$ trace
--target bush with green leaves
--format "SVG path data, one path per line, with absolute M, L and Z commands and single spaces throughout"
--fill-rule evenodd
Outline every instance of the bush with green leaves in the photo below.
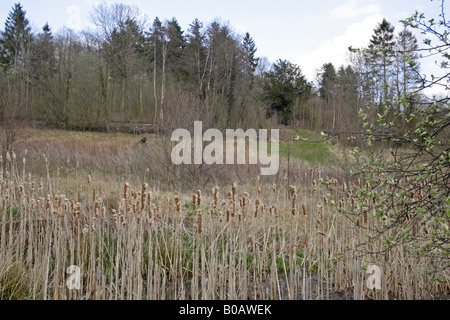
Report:
M 372 214 L 383 222 L 379 226 L 367 227 L 367 242 L 360 245 L 365 253 L 388 254 L 392 249 L 400 246 L 412 258 L 431 257 L 430 273 L 441 274 L 449 269 L 450 199 L 450 145 L 449 141 L 450 115 L 449 97 L 429 98 L 423 93 L 426 88 L 443 87 L 448 94 L 450 75 L 448 63 L 450 44 L 448 37 L 450 30 L 450 24 L 445 17 L 445 4 L 442 0 L 440 19 L 426 19 L 424 14 L 416 13 L 409 18 L 402 21 L 405 27 L 419 31 L 426 37 L 424 41 L 425 48 L 421 50 L 437 57 L 442 75 L 435 75 L 428 79 L 423 77 L 421 91 L 422 96 L 421 103 L 416 103 L 410 112 L 406 113 L 407 108 L 411 108 L 407 95 L 397 96 L 401 106 L 400 110 L 394 112 L 387 106 L 377 114 L 376 119 L 371 119 L 366 111 L 360 109 L 360 116 L 363 121 L 363 131 L 357 134 L 365 141 L 364 147 L 354 149 L 353 154 L 357 160 L 358 165 L 353 173 L 359 182 L 358 191 L 351 196 L 355 198 L 355 205 L 350 209 L 340 209 L 344 214 L 357 223 L 366 214 Z M 375 243 L 381 239 L 383 244 L 377 252 L 364 251 L 371 243 Z

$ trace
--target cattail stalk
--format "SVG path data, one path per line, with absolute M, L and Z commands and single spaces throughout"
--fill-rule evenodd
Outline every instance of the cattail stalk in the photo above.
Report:
M 123 197 L 124 199 L 128 199 L 128 195 L 129 183 L 125 183 L 124 186 L 124 192 Z
M 255 202 L 255 210 L 254 214 L 255 218 L 257 217 L 258 213 L 258 209 L 260 204 L 260 200 L 258 199 L 256 199 Z
M 218 194 L 219 188 L 216 186 L 213 190 L 214 207 L 215 209 L 217 206 L 218 198 Z

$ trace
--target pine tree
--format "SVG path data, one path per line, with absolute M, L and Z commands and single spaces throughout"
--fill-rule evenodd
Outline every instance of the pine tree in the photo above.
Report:
M 5 70 L 12 68 L 12 67 L 22 69 L 21 72 L 25 68 L 30 50 L 32 41 L 31 27 L 29 25 L 29 21 L 26 17 L 26 12 L 18 2 L 9 13 L 5 25 L 5 30 L 2 34 L 1 44 L 2 50 L 2 65 Z
M 360 95 L 358 91 L 358 75 L 351 66 L 343 67 L 343 66 L 339 68 L 337 76 L 337 90 L 339 90 L 341 94 L 341 103 L 343 110 L 344 116 L 340 124 L 341 128 L 350 127 L 357 129 L 358 127 L 358 111 L 360 106 L 359 104 L 361 99 Z
M 120 21 L 119 21 L 113 29 L 104 46 L 106 54 L 106 59 L 111 77 L 120 85 L 121 91 L 121 111 L 125 119 L 128 116 L 126 112 L 127 107 L 127 95 L 129 83 L 132 78 L 137 72 L 141 71 L 142 59 L 144 51 L 144 36 L 139 23 L 133 18 L 129 17 Z
M 51 29 L 47 22 L 43 27 L 41 33 L 37 36 L 36 40 L 33 45 L 32 64 L 32 69 L 33 75 L 39 79 L 41 79 L 43 83 L 47 83 L 49 76 L 53 74 L 56 70 L 55 47 L 53 36 Z
M 165 31 L 166 36 L 167 40 L 167 63 L 168 73 L 172 75 L 175 79 L 180 80 L 185 80 L 187 76 L 187 70 L 185 66 L 181 63 L 186 46 L 186 40 L 182 30 L 176 18 L 171 18 L 173 20 L 167 21 Z
M 1 66 L 6 73 L 10 80 L 9 82 L 17 93 L 21 98 L 28 110 L 23 110 L 20 112 L 33 116 L 30 102 L 31 82 L 31 68 L 30 57 L 32 49 L 33 38 L 29 21 L 26 17 L 26 12 L 18 2 L 11 10 L 8 15 L 5 25 L 5 30 L 1 34 L 0 44 L 2 56 L 0 60 Z
M 0 32 L 0 65 L 5 71 L 8 61 L 7 57 L 6 50 L 4 47 L 4 41 L 3 36 Z
M 36 106 L 41 114 L 48 114 L 49 110 L 55 103 L 55 81 L 54 83 L 57 67 L 55 52 L 56 48 L 52 32 L 47 22 L 42 29 L 42 32 L 38 34 L 33 44 L 31 56 L 31 77 L 33 80 L 33 86 L 34 92 L 38 92 L 39 102 Z
M 209 58 L 205 44 L 205 36 L 202 32 L 203 27 L 203 23 L 196 19 L 190 24 L 190 28 L 188 30 L 186 50 L 185 54 L 186 64 L 190 74 L 190 77 L 194 79 L 197 82 L 196 89 L 198 89 L 199 95 L 201 98 L 205 98 L 204 81 L 206 75 L 207 61 Z
M 418 86 L 421 82 L 419 70 L 420 70 L 420 64 L 418 61 L 419 57 L 418 50 L 419 48 L 417 38 L 409 31 L 405 29 L 399 33 L 397 43 L 397 61 L 399 65 L 400 85 L 400 92 L 405 95 L 406 95 L 413 89 Z
M 405 119 L 409 119 L 414 107 L 414 106 L 419 98 L 417 93 L 422 83 L 420 72 L 420 67 L 418 50 L 419 48 L 417 38 L 408 30 L 404 29 L 397 35 L 396 60 L 397 85 L 398 107 L 400 112 L 402 102 L 403 100 L 403 111 Z M 413 125 L 410 121 L 411 127 Z
M 328 103 L 332 97 L 333 92 L 337 84 L 337 76 L 335 66 L 331 63 L 325 63 L 322 67 L 319 73 L 319 92 L 320 96 L 324 101 Z
M 127 19 L 124 23 L 121 24 L 111 32 L 110 39 L 106 45 L 107 51 L 107 58 L 113 77 L 121 80 L 128 77 L 130 72 L 131 64 L 135 63 L 143 53 L 144 37 L 142 31 L 135 20 L 131 19 Z
M 324 115 L 328 114 L 332 117 L 331 124 L 328 125 L 334 132 L 335 131 L 338 114 L 338 109 L 339 107 L 336 102 L 337 89 L 336 91 L 337 83 L 337 76 L 335 66 L 331 63 L 325 63 L 322 67 L 318 75 L 319 77 L 319 94 L 321 98 L 324 102 Z
M 194 45 L 192 44 L 203 45 L 204 38 L 205 38 L 201 31 L 203 27 L 203 23 L 196 18 L 189 26 L 188 32 L 189 32 L 188 36 L 189 44 Z
M 152 62 L 153 66 L 153 85 L 154 105 L 155 111 L 154 122 L 157 123 L 158 121 L 158 104 L 159 106 L 159 121 L 163 122 L 164 112 L 163 110 L 164 106 L 165 74 L 167 52 L 167 40 L 165 34 L 165 28 L 162 23 L 157 16 L 154 20 L 152 27 L 150 31 L 150 42 L 153 49 L 153 53 L 151 57 Z M 158 73 L 158 65 L 161 70 L 161 94 L 160 103 L 158 103 L 157 85 Z
M 246 75 L 251 83 L 253 83 L 253 77 L 259 62 L 259 60 L 255 55 L 257 50 L 255 42 L 252 38 L 248 32 L 247 32 L 244 37 L 243 39 L 242 46 L 244 58 L 245 71 Z
M 386 106 L 389 98 L 389 78 L 390 74 L 389 70 L 393 63 L 393 59 L 395 55 L 395 42 L 394 27 L 384 18 L 382 22 L 375 29 L 371 41 L 370 39 L 369 50 L 370 58 L 373 64 L 374 69 L 379 71 L 379 72 L 383 78 L 383 96 L 381 100 Z

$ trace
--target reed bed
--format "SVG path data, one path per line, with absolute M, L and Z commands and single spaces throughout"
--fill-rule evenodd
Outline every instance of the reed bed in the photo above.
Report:
M 366 239 L 368 230 L 381 223 L 370 209 L 358 208 L 350 187 L 333 178 L 322 184 L 323 178 L 318 171 L 305 172 L 310 183 L 294 186 L 287 185 L 287 181 L 276 184 L 259 181 L 255 184 L 218 186 L 210 190 L 194 190 L 190 193 L 161 191 L 149 181 L 138 186 L 124 182 L 116 192 L 117 198 L 105 201 L 106 196 L 89 174 L 76 189 L 66 189 L 48 174 L 43 183 L 26 172 L 26 162 L 10 157 L 0 174 L 0 299 L 92 299 L 211 300 L 283 299 L 296 300 L 325 299 L 432 299 L 440 297 L 449 287 L 448 274 L 444 274 L 439 283 L 427 274 L 427 259 L 409 256 L 400 245 L 387 255 L 365 254 L 358 245 Z M 366 282 L 370 274 L 366 271 L 371 263 L 381 268 L 381 289 L 369 289 Z M 69 266 L 78 266 L 82 272 L 80 290 L 67 288 Z M 356 222 L 341 213 L 339 209 L 352 206 L 360 214 Z M 380 238 L 379 243 L 370 243 L 365 250 L 376 252 L 382 247 L 384 238 Z M 50 165 L 44 156 L 48 173 Z

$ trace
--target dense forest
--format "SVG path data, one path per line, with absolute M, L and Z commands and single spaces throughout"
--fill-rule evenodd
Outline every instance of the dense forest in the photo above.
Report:
M 369 117 L 374 120 L 379 111 L 377 105 L 389 106 L 392 111 L 402 113 L 402 118 L 407 120 L 410 109 L 399 106 L 406 100 L 409 107 L 425 98 L 418 92 L 422 86 L 417 39 L 410 30 L 395 30 L 391 23 L 385 19 L 376 26 L 368 47 L 349 50 L 349 65 L 341 66 L 325 63 L 318 72 L 316 81 L 310 83 L 302 73 L 301 67 L 281 58 L 273 63 L 257 55 L 257 45 L 250 34 L 238 35 L 230 24 L 216 20 L 207 24 L 195 19 L 187 30 L 183 30 L 175 18 L 163 21 L 156 17 L 153 22 L 143 20 L 139 9 L 124 4 L 98 5 L 89 15 L 96 29 L 77 33 L 67 28 L 54 33 L 50 25 L 46 24 L 40 31 L 32 30 L 24 8 L 18 3 L 10 11 L 0 38 L 0 87 L 4 117 L 15 123 L 24 122 L 62 128 L 75 128 L 108 130 L 113 123 L 145 123 L 156 129 L 190 126 L 194 120 L 202 120 L 207 127 L 252 128 L 291 124 L 317 130 L 335 132 L 350 128 L 360 130 L 358 111 L 369 109 Z

